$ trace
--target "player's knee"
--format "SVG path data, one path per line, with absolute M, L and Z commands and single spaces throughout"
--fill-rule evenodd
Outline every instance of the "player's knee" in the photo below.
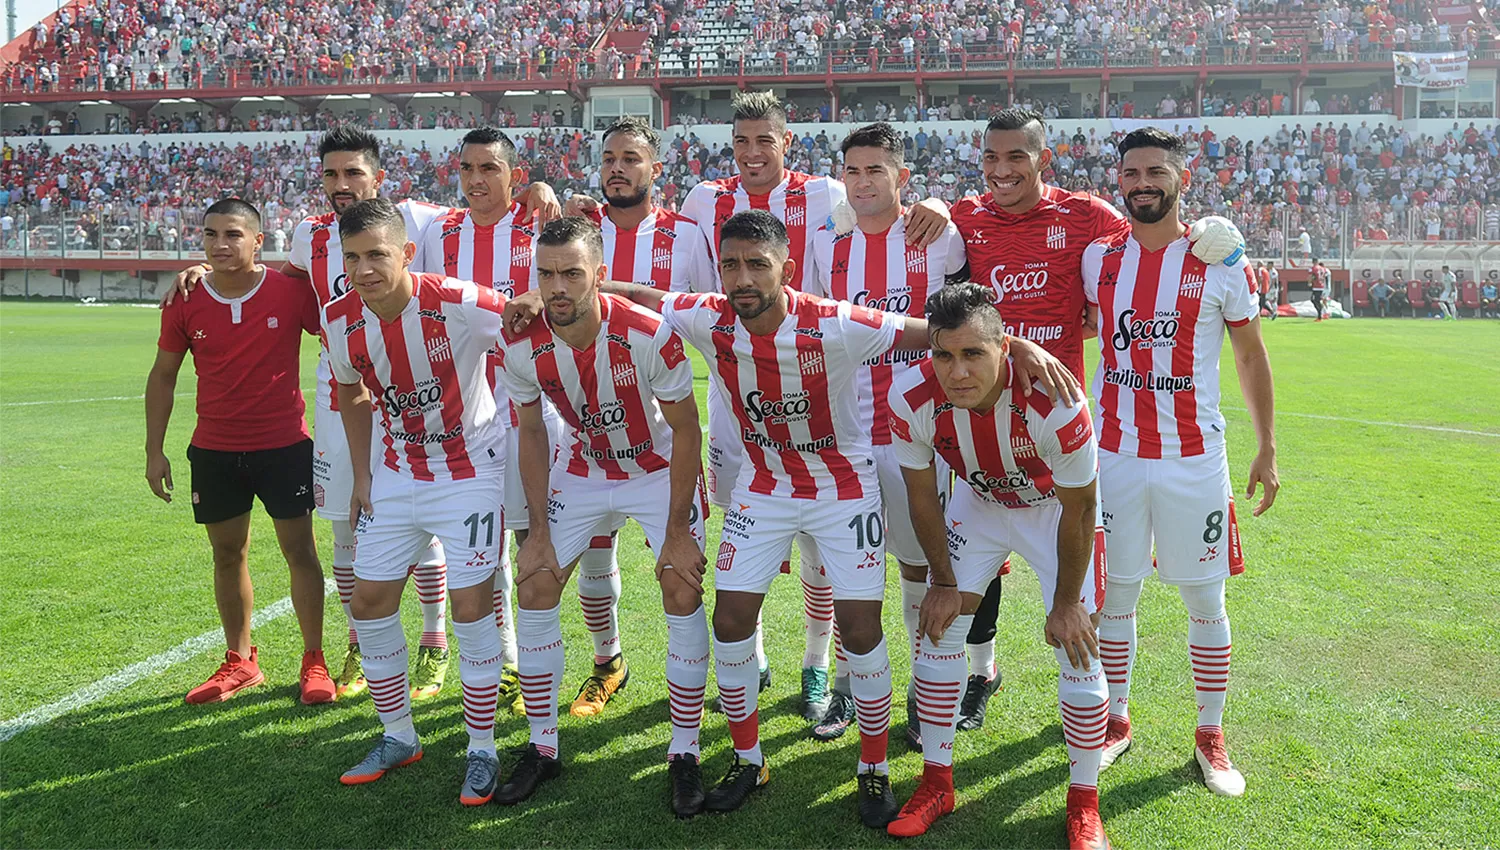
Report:
M 735 604 L 726 604 L 721 596 L 714 608 L 713 619 L 714 635 L 718 640 L 726 642 L 737 642 L 751 637 L 754 633 L 757 621 L 757 609 Z
M 488 581 L 473 586 L 459 589 L 450 589 L 448 594 L 452 610 L 452 616 L 455 623 L 468 623 L 492 617 L 494 611 L 492 586 Z
M 1215 620 L 1227 617 L 1225 602 L 1225 586 L 1223 580 L 1204 584 L 1179 586 L 1179 593 L 1191 617 L 1204 620 Z
M 550 571 L 543 571 L 535 574 L 516 586 L 515 597 L 520 607 L 532 610 L 547 610 L 560 605 L 563 585 Z
M 220 570 L 238 570 L 246 565 L 247 557 L 247 547 L 244 543 L 216 542 L 212 546 L 212 556 L 215 569 Z
M 701 593 L 675 574 L 673 570 L 665 570 L 661 584 L 663 605 L 666 613 L 675 616 L 684 616 L 694 613 L 702 604 L 702 597 Z
M 899 562 L 899 567 L 902 579 L 906 581 L 925 583 L 927 579 L 928 569 L 927 565 L 916 565 Z

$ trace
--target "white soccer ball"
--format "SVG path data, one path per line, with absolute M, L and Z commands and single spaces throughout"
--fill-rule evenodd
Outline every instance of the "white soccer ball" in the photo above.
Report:
M 1224 264 L 1231 265 L 1240 259 L 1244 252 L 1244 238 L 1235 225 L 1228 219 L 1218 216 L 1209 216 L 1198 220 L 1190 229 L 1188 236 L 1193 254 L 1208 265 Z

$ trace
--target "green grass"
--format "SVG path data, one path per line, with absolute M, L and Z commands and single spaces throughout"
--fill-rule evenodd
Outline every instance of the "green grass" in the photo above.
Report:
M 1133 695 L 1135 748 L 1101 778 L 1102 815 L 1119 847 L 1476 847 L 1500 845 L 1500 531 L 1500 438 L 1299 417 L 1303 414 L 1500 432 L 1500 370 L 1494 358 L 1500 325 L 1476 322 L 1282 320 L 1266 327 L 1278 383 L 1281 497 L 1269 516 L 1242 521 L 1250 572 L 1229 584 L 1236 658 L 1226 723 L 1233 756 L 1250 783 L 1243 800 L 1217 799 L 1203 788 L 1190 754 L 1194 719 L 1181 603 L 1165 588 L 1149 583 L 1141 605 L 1141 654 Z M 0 846 L 887 846 L 895 843 L 856 825 L 852 798 L 856 737 L 815 744 L 794 714 L 801 647 L 801 600 L 795 580 L 778 582 L 768 602 L 767 625 L 775 682 L 761 706 L 772 784 L 737 815 L 678 822 L 666 812 L 664 751 L 668 726 L 661 658 L 666 629 L 638 529 L 624 534 L 623 637 L 635 667 L 632 683 L 600 721 L 561 720 L 565 775 L 520 809 L 458 807 L 464 741 L 455 668 L 448 692 L 416 711 L 428 758 L 368 788 L 341 788 L 336 776 L 363 755 L 378 727 L 368 699 L 311 709 L 295 701 L 298 634 L 290 617 L 257 631 L 269 685 L 218 706 L 186 707 L 181 696 L 217 663 L 208 653 L 0 745 Z M 206 542 L 183 498 L 168 507 L 152 498 L 144 483 L 140 400 L 18 405 L 22 402 L 139 396 L 154 349 L 156 312 L 147 308 L 0 303 L 0 429 L 0 718 L 11 718 L 215 627 Z M 1035 578 L 1019 568 L 1006 586 L 997 656 L 1007 679 L 984 732 L 960 734 L 956 749 L 959 810 L 911 846 L 1059 846 L 1068 769 L 1056 709 L 1054 656 L 1041 640 L 1041 606 Z M 285 596 L 288 582 L 264 516 L 256 516 L 251 560 L 260 606 Z M 1240 484 L 1254 443 L 1229 364 L 1225 364 L 1232 467 Z M 587 673 L 589 643 L 575 603 L 565 601 L 566 700 Z M 192 407 L 182 395 L 168 443 L 183 495 Z M 709 779 L 725 767 L 729 737 L 721 716 L 708 715 L 703 736 Z M 894 746 L 897 795 L 910 794 L 922 761 Z M 502 748 L 525 742 L 525 721 L 503 715 L 497 731 Z M 343 644 L 343 619 L 330 595 L 326 631 L 330 648 Z M 888 635 L 903 633 L 893 603 L 886 613 Z M 303 380 L 310 385 L 315 348 L 309 338 Z M 895 657 L 897 683 L 906 681 L 908 659 Z M 417 632 L 415 603 L 407 603 L 409 634 Z

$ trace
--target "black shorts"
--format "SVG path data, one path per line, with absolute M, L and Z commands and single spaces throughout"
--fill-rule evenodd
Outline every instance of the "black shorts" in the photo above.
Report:
M 205 449 L 190 445 L 187 452 L 191 473 L 191 495 L 195 520 L 199 525 L 225 521 L 249 512 L 257 496 L 272 519 L 291 519 L 309 515 L 314 507 L 312 462 L 314 445 L 309 438 L 287 447 L 247 452 L 230 452 Z

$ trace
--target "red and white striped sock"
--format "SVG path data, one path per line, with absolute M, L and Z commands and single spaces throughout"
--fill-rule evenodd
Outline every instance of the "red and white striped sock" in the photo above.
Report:
M 710 651 L 710 641 L 705 608 L 701 608 L 687 616 L 666 614 L 668 637 L 665 670 L 669 695 L 669 710 L 672 729 L 668 755 L 689 754 L 696 758 L 700 755 L 699 736 L 702 718 Z
M 1221 580 L 1210 584 L 1178 587 L 1189 614 L 1188 640 L 1198 708 L 1198 728 L 1221 728 L 1227 693 L 1232 645 L 1230 627 L 1225 604 L 1225 583 Z
M 613 534 L 593 537 L 589 546 L 579 558 L 577 592 L 585 623 L 593 639 L 595 664 L 606 664 L 621 651 L 618 623 L 618 604 L 621 594 L 621 577 L 615 555 Z
M 946 776 L 950 786 L 957 712 L 964 688 L 966 668 L 964 641 L 973 620 L 973 615 L 959 615 L 944 633 L 943 638 L 935 643 L 929 636 L 918 644 L 912 667 L 917 710 L 920 723 L 924 763 L 930 766 L 949 767 Z
M 764 764 L 759 738 L 758 717 L 758 671 L 754 637 L 731 643 L 714 639 L 715 669 L 721 707 L 725 713 L 736 753 L 744 761 L 758 765 Z
M 1111 715 L 1125 719 L 1129 718 L 1130 679 L 1137 650 L 1137 606 L 1142 587 L 1142 581 L 1122 582 L 1110 578 L 1108 583 L 1097 632 L 1101 665 L 1106 675 Z
M 1108 723 L 1109 695 L 1104 673 L 1098 661 L 1089 657 L 1089 669 L 1081 671 L 1071 665 L 1063 649 L 1054 650 L 1060 664 L 1059 687 L 1059 703 L 1070 766 L 1071 788 L 1096 788 Z
M 336 520 L 332 522 L 334 542 L 332 567 L 341 605 L 348 624 L 350 645 L 358 643 L 350 605 L 354 591 L 355 579 L 353 566 L 356 544 L 355 534 L 347 522 Z
M 498 633 L 501 649 L 500 657 L 502 665 L 509 665 L 513 666 L 517 663 L 516 632 L 513 603 L 512 565 L 508 549 L 503 548 L 501 561 L 493 577 L 492 603 L 494 611 L 494 622 Z
M 494 730 L 500 672 L 500 644 L 498 631 L 494 628 L 490 616 L 468 623 L 453 622 L 453 628 L 458 644 L 464 717 L 469 736 L 468 752 L 495 752 Z
M 869 653 L 857 654 L 846 650 L 851 691 L 855 706 L 860 735 L 860 757 L 857 770 L 862 774 L 872 769 L 881 774 L 888 773 L 887 757 L 892 688 L 887 644 L 883 638 Z
M 804 597 L 804 625 L 806 644 L 802 667 L 807 668 L 827 669 L 829 662 L 829 651 L 833 625 L 833 591 L 832 586 L 820 561 L 814 559 L 817 549 L 804 546 L 801 555 L 801 578 Z
M 427 562 L 412 566 L 409 572 L 413 575 L 423 619 L 423 628 L 418 646 L 448 650 L 445 608 L 446 598 L 446 564 Z
M 516 613 L 519 656 L 518 673 L 530 728 L 530 740 L 544 757 L 556 758 L 558 753 L 558 696 L 564 664 L 564 650 L 561 630 L 560 605 L 546 610 L 517 609 Z
M 414 743 L 417 739 L 411 715 L 408 676 L 408 648 L 398 612 L 382 619 L 354 621 L 369 691 L 387 736 L 405 743 Z

